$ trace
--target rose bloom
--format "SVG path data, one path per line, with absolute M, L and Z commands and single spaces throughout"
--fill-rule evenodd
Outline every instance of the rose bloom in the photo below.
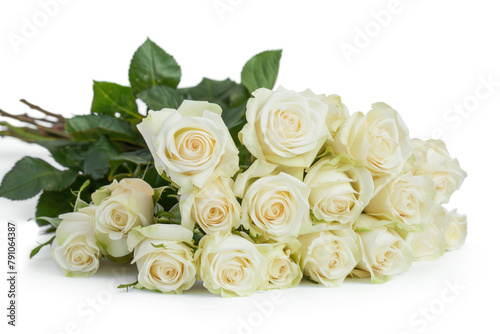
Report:
M 248 187 L 242 201 L 242 224 L 245 228 L 250 230 L 252 235 L 262 236 L 263 240 L 273 240 L 280 241 L 290 238 L 296 238 L 299 234 L 307 231 L 311 225 L 308 198 L 310 190 L 305 184 L 288 174 L 281 172 L 280 174 L 268 176 L 260 178 Z
M 211 234 L 219 232 L 222 234 L 230 233 L 232 229 L 239 227 L 241 220 L 241 207 L 233 193 L 233 180 L 229 178 L 218 177 L 213 181 L 208 183 L 201 189 L 196 188 L 180 196 L 180 205 L 182 225 L 192 231 L 196 224 L 207 234 Z
M 315 231 L 311 233 L 300 235 L 298 239 L 301 244 L 300 251 L 301 255 L 300 260 L 300 266 L 306 276 L 312 280 L 329 287 L 338 287 L 356 266 L 361 258 L 361 251 L 357 239 L 356 233 L 350 229 L 332 230 Z M 319 230 L 322 228 L 315 225 L 314 230 Z M 319 224 L 324 226 L 326 224 Z
M 376 103 L 372 105 L 372 110 L 365 115 L 360 112 L 353 114 L 341 127 L 336 133 L 333 144 L 333 149 L 336 154 L 344 154 L 365 166 L 373 175 L 376 192 L 393 177 L 402 171 L 405 163 L 411 156 L 413 148 L 410 139 L 408 129 L 397 111 L 393 109 L 385 103 Z
M 54 259 L 58 264 L 65 275 L 71 277 L 88 277 L 93 275 L 99 268 L 101 253 L 94 234 L 94 225 L 93 223 L 95 207 L 90 206 L 79 210 L 78 212 L 67 213 L 59 216 L 62 220 L 56 231 L 56 237 L 52 243 L 52 255 Z
M 413 254 L 415 261 L 430 261 L 439 258 L 446 250 L 447 245 L 444 233 L 444 225 L 446 217 L 446 210 L 440 205 L 435 204 L 421 231 L 411 232 L 405 237 L 405 240 Z
M 399 176 L 381 189 L 371 200 L 364 210 L 367 213 L 377 217 L 396 221 L 398 226 L 403 229 L 410 231 L 414 231 L 420 229 L 426 222 L 434 205 L 433 200 L 435 193 L 431 180 L 425 176 L 415 176 L 410 173 L 406 173 Z
M 405 241 L 393 228 L 381 225 L 391 222 L 384 222 L 363 213 L 358 219 L 358 225 L 364 227 L 364 230 L 357 232 L 360 238 L 362 254 L 362 258 L 353 272 L 354 276 L 363 277 L 371 277 L 372 282 L 377 283 L 384 283 L 395 275 L 402 273 L 408 270 L 413 261 L 412 253 Z M 370 229 L 370 225 L 375 227 Z
M 104 255 L 112 260 L 120 262 L 122 260 L 128 262 L 124 257 L 130 254 L 127 245 L 127 237 L 132 228 L 139 226 L 147 226 L 153 223 L 154 207 L 153 199 L 154 191 L 149 184 L 140 179 L 123 179 L 119 182 L 114 179 L 112 184 L 102 187 L 92 194 L 93 203 L 97 206 L 95 213 L 95 225 L 97 241 L 104 251 Z
M 220 294 L 224 297 L 239 296 L 247 296 L 258 290 L 266 288 L 268 284 L 267 271 L 267 260 L 272 250 L 272 246 L 268 244 L 255 244 L 246 238 L 238 235 L 230 234 L 223 236 L 217 233 L 215 234 L 205 235 L 201 240 L 195 255 L 195 259 L 198 271 L 197 274 L 197 279 L 203 281 L 203 285 L 213 294 Z
M 179 225 L 159 224 L 155 224 L 145 227 L 136 227 L 129 233 L 128 240 L 128 246 L 130 251 L 134 251 L 134 257 L 132 262 L 137 264 L 138 272 L 138 283 L 135 287 L 139 289 L 145 289 L 159 291 L 165 293 L 179 293 L 190 288 L 194 285 L 196 278 L 196 270 L 193 259 L 193 250 L 188 244 L 192 243 L 193 236 L 193 232 Z
M 325 102 L 328 104 L 329 108 L 327 115 L 326 123 L 329 130 L 332 136 L 336 133 L 339 128 L 349 117 L 349 112 L 346 106 L 341 100 L 340 95 L 333 94 L 324 97 Z
M 218 176 L 232 177 L 239 168 L 239 162 L 238 151 L 232 139 L 228 130 L 221 117 L 222 110 L 220 106 L 211 103 L 185 100 L 177 110 L 165 108 L 160 111 L 150 111 L 147 117 L 137 127 L 144 138 L 153 156 L 156 169 L 161 176 L 165 172 L 169 178 L 180 187 L 179 192 L 181 194 L 190 190 L 195 186 L 201 189 L 210 178 Z
M 346 227 L 351 227 L 354 222 L 371 199 L 374 189 L 373 181 L 370 172 L 363 166 L 356 166 L 348 159 L 342 156 L 326 156 L 317 161 L 307 172 L 304 183 L 311 188 L 311 192 L 309 196 L 309 203 L 315 219 L 319 221 L 332 222 L 336 225 Z
M 295 178 L 300 181 L 303 181 L 304 175 L 304 168 L 298 167 L 289 167 L 273 164 L 260 159 L 256 159 L 252 164 L 246 171 L 237 175 L 234 185 L 233 190 L 234 195 L 239 198 L 243 198 L 250 185 L 254 182 L 261 178 L 266 176 L 277 175 L 281 173 L 285 173 Z
M 267 267 L 267 276 L 268 284 L 266 289 L 278 289 L 295 287 L 299 284 L 302 278 L 302 272 L 298 263 L 300 255 L 298 251 L 300 247 L 300 242 L 296 239 L 290 239 L 285 242 L 281 242 L 273 244 L 272 243 L 273 249 L 268 258 Z
M 436 192 L 436 202 L 439 204 L 447 203 L 453 192 L 459 189 L 464 179 L 468 175 L 465 171 L 461 169 L 457 159 L 452 159 L 449 154 L 444 142 L 440 140 L 431 140 L 423 141 L 419 139 L 413 139 L 412 142 L 415 148 L 414 153 L 415 161 L 412 166 L 412 173 L 415 175 L 425 175 L 430 177 L 433 181 Z
M 239 134 L 239 139 L 252 155 L 267 162 L 292 167 L 308 168 L 329 136 L 329 131 L 326 122 L 328 113 L 330 108 L 325 98 L 315 94 L 309 90 L 302 92 L 294 92 L 280 87 L 274 92 L 266 88 L 262 88 L 255 91 L 247 103 L 246 116 L 247 122 Z
M 450 251 L 455 250 L 459 248 L 464 244 L 467 234 L 467 216 L 457 213 L 456 208 L 450 212 L 446 211 L 446 216 L 444 226 L 444 238 L 445 236 L 447 250 Z

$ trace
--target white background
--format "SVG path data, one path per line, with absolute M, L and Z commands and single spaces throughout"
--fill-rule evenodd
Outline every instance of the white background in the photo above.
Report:
M 272 1 L 266 0 L 140 1 L 65 1 L 39 29 L 16 48 L 7 36 L 20 35 L 27 20 L 40 19 L 42 8 L 37 0 L 1 1 L 0 10 L 0 108 L 13 113 L 28 111 L 18 100 L 24 98 L 47 109 L 67 116 L 88 113 L 92 98 L 92 79 L 127 84 L 128 64 L 135 49 L 148 37 L 175 56 L 183 71 L 181 86 L 195 85 L 203 77 L 238 80 L 241 67 L 253 55 L 263 50 L 283 48 L 278 84 L 297 91 L 310 88 L 317 93 L 338 93 L 351 111 L 368 111 L 372 102 L 385 101 L 400 112 L 414 137 L 428 138 L 442 130 L 452 156 L 457 157 L 469 176 L 447 207 L 469 215 L 469 235 L 464 247 L 433 262 L 416 264 L 408 272 L 383 285 L 348 280 L 340 288 L 330 289 L 303 282 L 299 288 L 277 293 L 258 293 L 251 297 L 226 299 L 212 295 L 199 286 L 179 296 L 133 291 L 127 293 L 114 289 L 119 282 L 132 282 L 136 276 L 133 268 L 122 272 L 119 266 L 103 263 L 99 272 L 91 279 L 71 279 L 63 276 L 45 249 L 34 260 L 28 260 L 29 250 L 48 237 L 37 234 L 36 224 L 26 221 L 34 215 L 36 199 L 20 202 L 0 199 L 0 226 L 2 238 L 0 265 L 5 273 L 6 257 L 5 233 L 7 219 L 18 222 L 18 263 L 19 269 L 18 328 L 8 328 L 8 333 L 98 333 L 108 331 L 135 333 L 163 332 L 242 333 L 301 332 L 446 333 L 496 332 L 498 328 L 499 269 L 498 254 L 500 231 L 498 214 L 500 91 L 499 9 L 492 0 L 459 1 L 401 0 L 394 13 L 384 17 L 384 26 L 376 22 L 374 13 L 393 8 L 389 0 L 363 1 Z M 4 175 L 18 159 L 26 155 L 50 159 L 42 148 L 3 137 L 0 141 L 0 177 Z M 6 280 L 1 275 L 1 326 L 6 327 Z M 346 57 L 340 48 L 349 44 L 358 49 L 351 57 Z M 221 15 L 214 7 L 218 2 L 231 7 Z M 461 287 L 453 294 L 446 284 L 457 284 Z M 370 36 L 363 38 L 359 32 L 367 29 Z

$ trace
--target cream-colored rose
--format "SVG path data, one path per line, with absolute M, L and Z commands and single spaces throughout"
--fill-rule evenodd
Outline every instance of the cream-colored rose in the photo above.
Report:
M 319 221 L 334 222 L 330 225 L 336 225 L 340 227 L 351 227 L 354 222 L 371 199 L 374 189 L 373 181 L 370 172 L 363 166 L 353 164 L 349 159 L 344 156 L 326 156 L 317 161 L 307 172 L 304 183 L 311 188 L 311 192 L 309 196 L 309 203 L 315 219 Z
M 381 226 L 376 222 L 373 223 L 369 220 L 378 220 L 365 214 L 363 214 L 357 219 L 363 221 L 358 224 L 366 227 L 372 225 L 377 226 L 369 230 L 357 232 L 360 238 L 362 253 L 362 258 L 353 273 L 356 276 L 364 277 L 365 275 L 371 278 L 372 282 L 377 283 L 384 283 L 395 275 L 402 273 L 408 270 L 413 261 L 412 254 L 404 239 L 392 228 L 387 226 Z
M 272 164 L 260 159 L 256 159 L 252 164 L 245 172 L 238 174 L 237 178 L 236 178 L 233 190 L 234 195 L 239 198 L 243 198 L 245 193 L 248 189 L 251 184 L 257 180 L 261 178 L 266 176 L 277 175 L 283 172 L 292 176 L 298 180 L 303 181 L 304 177 L 304 173 L 305 169 L 301 167 L 289 167 Z
M 192 231 L 196 224 L 207 234 L 219 233 L 223 234 L 230 233 L 232 229 L 239 227 L 241 220 L 241 207 L 233 193 L 233 180 L 229 178 L 218 177 L 215 181 L 210 182 L 201 189 L 197 188 L 180 196 L 180 205 L 182 225 Z
M 325 100 L 329 108 L 327 115 L 326 123 L 331 134 L 334 135 L 342 124 L 349 118 L 349 112 L 347 108 L 341 100 L 339 95 L 332 94 L 332 95 L 325 96 Z
M 153 156 L 156 169 L 160 175 L 165 174 L 180 187 L 179 194 L 190 190 L 195 186 L 201 189 L 209 179 L 219 176 L 232 177 L 239 168 L 238 151 L 232 139 L 228 130 L 221 117 L 222 109 L 218 105 L 206 102 L 193 101 L 185 100 L 177 110 L 165 108 L 160 111 L 150 111 L 148 117 L 136 126 L 144 138 Z
M 457 159 L 452 159 L 449 154 L 444 142 L 440 140 L 431 140 L 423 141 L 419 139 L 413 139 L 412 142 L 415 148 L 414 153 L 415 161 L 412 166 L 412 171 L 414 175 L 425 175 L 430 177 L 433 181 L 436 192 L 436 202 L 439 204 L 447 203 L 453 192 L 459 189 L 464 179 L 468 175 L 465 171 L 461 169 Z
M 429 261 L 434 260 L 443 255 L 446 250 L 447 245 L 444 233 L 444 225 L 446 218 L 446 214 L 445 210 L 442 206 L 435 204 L 429 216 L 426 220 L 422 231 L 411 232 L 404 238 L 409 247 L 414 257 L 415 261 Z
M 271 254 L 269 255 L 267 265 L 267 278 L 268 282 L 267 289 L 278 289 L 295 287 L 299 284 L 302 278 L 302 272 L 298 264 L 300 257 L 298 250 L 300 247 L 300 242 L 296 239 L 290 239 L 285 242 L 273 244 L 273 249 Z
M 355 267 L 361 259 L 361 251 L 357 240 L 358 238 L 355 232 L 349 229 L 331 230 L 317 231 L 299 236 L 298 240 L 300 241 L 301 245 L 300 251 L 301 255 L 300 264 L 304 274 L 314 281 L 330 287 L 335 287 L 339 286 Z M 315 229 L 319 228 L 315 225 Z
M 93 202 L 97 207 L 95 213 L 95 225 L 97 241 L 102 248 L 105 256 L 115 261 L 121 261 L 121 258 L 130 254 L 127 245 L 127 237 L 132 228 L 139 226 L 147 226 L 153 223 L 154 209 L 153 197 L 154 191 L 149 184 L 140 179 L 123 179 L 119 182 L 114 180 L 112 184 L 102 187 L 92 195 Z
M 408 231 L 415 231 L 422 228 L 427 220 L 434 205 L 433 199 L 435 192 L 431 180 L 425 176 L 415 176 L 410 173 L 406 173 L 399 176 L 381 189 L 371 200 L 364 210 L 367 213 L 377 217 L 393 220 L 397 223 L 397 226 Z
M 129 250 L 134 252 L 134 257 L 132 262 L 137 264 L 138 272 L 138 283 L 135 287 L 139 289 L 145 289 L 159 291 L 163 293 L 180 293 L 191 288 L 194 284 L 196 279 L 196 270 L 193 258 L 193 250 L 188 244 L 192 243 L 193 236 L 193 232 L 179 225 L 161 224 L 154 224 L 146 227 L 136 227 L 129 233 L 127 242 Z
M 267 288 L 267 260 L 272 250 L 272 246 L 268 244 L 254 244 L 248 239 L 241 236 L 230 234 L 222 236 L 217 233 L 215 234 L 205 235 L 201 240 L 195 255 L 195 259 L 198 271 L 197 276 L 199 280 L 203 281 L 203 285 L 213 294 L 220 294 L 224 297 L 241 296 L 247 296 L 258 290 Z
M 247 122 L 239 134 L 239 138 L 241 142 L 253 156 L 271 163 L 292 167 L 301 167 L 306 168 L 310 166 L 319 151 L 329 136 L 328 128 L 326 123 L 329 106 L 324 97 L 315 94 L 309 90 L 302 92 L 294 92 L 280 87 L 274 92 L 266 88 L 262 88 L 255 91 L 247 103 L 246 116 Z
M 279 174 L 263 177 L 254 182 L 246 191 L 242 201 L 242 224 L 245 228 L 250 230 L 252 235 L 256 235 L 260 236 L 265 240 L 271 240 L 282 241 L 289 238 L 296 238 L 299 234 L 304 233 L 308 230 L 311 224 L 309 210 L 308 196 L 311 190 L 305 184 L 292 176 L 283 172 Z
M 365 115 L 360 112 L 353 114 L 341 127 L 337 132 L 334 139 L 333 148 L 335 153 L 340 154 L 345 154 L 349 157 L 361 163 L 372 173 L 375 184 L 375 193 L 392 178 L 400 173 L 403 169 L 406 161 L 410 158 L 413 148 L 410 139 L 408 129 L 397 111 L 393 109 L 385 103 L 376 103 L 372 105 L 372 110 Z
M 455 250 L 459 248 L 464 244 L 467 234 L 467 216 L 458 213 L 456 209 L 455 209 L 450 212 L 446 211 L 446 217 L 444 225 L 444 238 L 445 236 L 447 250 L 450 251 Z
M 71 277 L 88 277 L 93 275 L 99 268 L 101 253 L 94 234 L 94 215 L 95 207 L 91 206 L 78 210 L 80 211 L 60 215 L 61 222 L 56 231 L 56 237 L 52 243 L 52 256 L 58 264 L 65 275 Z

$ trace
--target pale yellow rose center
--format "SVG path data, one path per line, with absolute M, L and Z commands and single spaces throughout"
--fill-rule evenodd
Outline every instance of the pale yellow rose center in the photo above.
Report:
M 207 202 L 203 201 L 199 201 L 195 200 L 195 204 L 191 210 L 191 216 L 193 220 L 197 222 L 201 225 L 205 227 L 214 227 L 219 226 L 225 224 L 232 209 L 231 204 L 227 202 L 224 198 L 220 198 Z
M 241 281 L 244 276 L 245 268 L 248 267 L 248 263 L 242 258 L 234 258 L 228 263 L 224 267 L 219 274 L 219 280 L 225 285 L 230 285 L 235 284 Z
M 323 203 L 322 202 L 325 213 L 332 215 L 342 215 L 348 213 L 353 207 L 355 203 L 355 201 L 354 194 L 350 194 L 352 198 L 346 198 L 338 199 L 340 198 L 329 199 L 325 200 L 325 203 Z
M 298 136 L 302 133 L 303 124 L 300 116 L 290 111 L 284 110 L 279 110 L 276 114 L 276 121 L 275 130 L 281 137 L 286 139 L 290 139 L 294 138 Z
M 383 168 L 386 163 L 389 162 L 396 148 L 396 144 L 390 137 L 386 130 L 382 129 L 377 129 L 372 135 L 370 142 L 370 148 L 368 156 L 368 161 L 373 165 L 379 168 Z
M 204 130 L 198 129 L 183 129 L 174 135 L 175 146 L 178 154 L 172 154 L 166 147 L 165 151 L 165 155 L 170 159 L 175 161 L 186 162 L 186 161 L 191 162 L 203 163 L 209 160 L 214 154 L 216 147 L 216 140 L 212 134 Z
M 398 250 L 396 242 L 395 244 L 391 245 L 391 247 L 385 251 L 380 253 L 375 256 L 375 263 L 372 267 L 374 270 L 385 271 L 389 269 L 391 267 L 395 260 L 397 256 Z
M 184 264 L 166 255 L 162 255 L 155 259 L 153 263 L 150 268 L 150 273 L 152 278 L 158 281 L 165 283 L 172 283 L 177 282 L 180 278 L 184 269 Z
M 290 267 L 289 261 L 283 258 L 276 257 L 271 263 L 269 274 L 271 281 L 284 281 L 289 275 L 291 270 Z
M 79 267 L 86 267 L 92 265 L 95 257 L 88 253 L 86 249 L 80 245 L 78 245 L 78 244 L 71 247 L 69 247 L 65 250 L 65 254 L 72 264 Z
M 127 213 L 123 212 L 120 210 L 113 210 L 111 216 L 110 224 L 110 228 L 111 230 L 119 232 L 119 231 L 123 231 L 126 226 L 128 221 L 128 217 Z

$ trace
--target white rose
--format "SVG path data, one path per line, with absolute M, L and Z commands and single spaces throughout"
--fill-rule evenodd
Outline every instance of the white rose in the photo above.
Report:
M 429 261 L 434 260 L 443 255 L 446 250 L 447 245 L 444 233 L 444 225 L 446 217 L 445 209 L 439 205 L 434 205 L 434 207 L 425 223 L 422 231 L 410 232 L 405 238 L 405 240 L 413 254 L 415 261 Z
M 360 238 L 362 253 L 362 258 L 354 271 L 354 275 L 363 277 L 365 273 L 375 283 L 384 283 L 395 275 L 402 273 L 408 270 L 413 260 L 412 253 L 404 240 L 394 229 L 387 226 L 377 226 L 370 230 L 357 232 Z M 357 220 L 378 220 L 363 213 Z M 360 222 L 359 225 L 368 226 L 372 222 Z M 373 225 L 378 225 L 378 222 Z
M 304 183 L 311 188 L 311 192 L 309 196 L 309 203 L 313 214 L 316 220 L 330 222 L 335 222 L 336 225 L 350 227 L 371 199 L 374 189 L 373 181 L 370 172 L 364 167 L 360 165 L 355 165 L 344 156 L 326 156 L 317 161 L 307 172 Z
M 282 172 L 290 175 L 303 182 L 305 168 L 299 167 L 289 167 L 272 164 L 260 159 L 256 159 L 252 164 L 245 172 L 238 174 L 237 178 L 236 178 L 233 190 L 235 197 L 243 198 L 246 191 L 251 184 L 255 181 L 265 176 L 276 175 Z
M 285 242 L 277 243 L 273 245 L 272 253 L 269 255 L 267 265 L 267 276 L 268 284 L 267 289 L 274 289 L 289 288 L 297 286 L 300 282 L 302 278 L 302 272 L 298 264 L 300 257 L 298 250 L 300 247 L 299 241 L 295 239 L 290 239 Z
M 396 110 L 384 103 L 376 103 L 372 105 L 372 110 L 365 115 L 359 112 L 352 115 L 341 127 L 335 135 L 333 146 L 334 152 L 338 154 L 344 154 L 364 165 L 373 175 L 376 192 L 394 176 L 399 174 L 402 171 L 406 161 L 410 158 L 413 148 L 410 139 L 408 129 Z
M 467 216 L 457 213 L 456 208 L 450 212 L 446 211 L 446 217 L 444 227 L 444 234 L 448 251 L 455 250 L 459 248 L 464 244 L 467 234 Z
M 153 197 L 154 191 L 149 184 L 140 179 L 123 179 L 119 182 L 114 180 L 112 184 L 102 187 L 92 195 L 93 202 L 97 206 L 95 214 L 95 225 L 97 241 L 104 251 L 104 255 L 112 260 L 120 262 L 122 257 L 130 254 L 127 245 L 127 236 L 131 229 L 138 226 L 146 226 L 153 223 L 154 209 Z M 127 262 L 126 258 L 122 259 Z
M 247 103 L 246 116 L 247 122 L 239 134 L 239 138 L 241 142 L 253 156 L 271 163 L 293 167 L 309 167 L 330 134 L 326 122 L 329 106 L 324 98 L 315 94 L 309 90 L 299 93 L 279 87 L 274 92 L 264 87 L 255 91 Z
M 144 138 L 153 156 L 156 169 L 161 176 L 164 172 L 180 187 L 179 193 L 187 192 L 194 186 L 202 188 L 209 179 L 218 176 L 232 177 L 239 168 L 238 151 L 232 139 L 228 130 L 221 117 L 222 109 L 218 105 L 206 102 L 193 101 L 185 100 L 177 110 L 171 109 L 163 109 L 159 111 L 150 111 L 148 115 L 137 127 Z
M 128 234 L 128 246 L 130 251 L 134 251 L 134 257 L 132 263 L 136 263 L 138 268 L 138 283 L 135 287 L 141 289 L 156 290 L 165 293 L 180 293 L 184 290 L 188 290 L 194 285 L 196 278 L 196 270 L 193 258 L 193 250 L 188 244 L 192 242 L 193 236 L 193 232 L 179 225 L 159 224 L 155 224 L 147 227 L 136 227 Z
M 207 234 L 211 234 L 219 232 L 222 234 L 230 233 L 232 229 L 239 227 L 241 220 L 241 207 L 233 193 L 233 180 L 229 178 L 219 177 L 205 186 L 201 189 L 195 189 L 180 196 L 180 206 L 182 221 L 182 225 L 190 230 L 194 229 L 195 223 Z
M 347 108 L 341 100 L 340 96 L 333 94 L 325 97 L 325 100 L 329 108 L 327 115 L 326 123 L 331 134 L 334 135 L 342 124 L 349 118 L 349 112 Z
M 195 254 L 195 259 L 198 270 L 198 278 L 211 293 L 220 294 L 224 297 L 239 296 L 246 296 L 250 295 L 257 290 L 264 289 L 267 285 L 267 260 L 272 250 L 272 246 L 267 244 L 255 244 L 241 236 L 231 234 L 223 236 L 217 233 L 216 234 L 206 235 L 202 238 Z
M 364 210 L 367 213 L 377 217 L 396 221 L 398 226 L 403 229 L 410 231 L 414 231 L 422 228 L 434 206 L 433 198 L 435 193 L 431 180 L 425 176 L 415 176 L 410 173 L 406 173 L 397 177 L 381 189 L 371 200 Z
M 335 287 L 339 286 L 355 267 L 361 259 L 361 253 L 355 232 L 349 229 L 343 230 L 325 230 L 301 235 L 298 239 L 301 244 L 300 252 L 301 254 L 300 265 L 304 274 L 314 281 L 330 287 Z
M 423 141 L 419 139 L 413 139 L 412 142 L 415 148 L 414 153 L 415 161 L 412 167 L 412 171 L 414 175 L 425 175 L 430 177 L 433 181 L 436 192 L 436 202 L 439 204 L 447 203 L 453 192 L 459 189 L 467 174 L 464 170 L 461 169 L 457 159 L 452 159 L 449 154 L 444 142 L 440 140 L 431 140 Z
M 296 238 L 298 235 L 307 231 L 311 225 L 308 198 L 310 190 L 305 184 L 292 176 L 283 172 L 279 174 L 263 177 L 254 182 L 246 191 L 242 201 L 242 224 L 245 228 L 250 230 L 252 235 L 261 235 L 264 240 L 272 239 L 277 241 L 281 241 L 290 238 Z
M 101 253 L 94 234 L 94 229 L 93 216 L 95 208 L 91 206 L 78 210 L 80 211 L 60 215 L 61 222 L 56 231 L 56 237 L 52 244 L 52 256 L 61 268 L 65 275 L 71 277 L 85 277 L 92 276 L 99 268 Z

